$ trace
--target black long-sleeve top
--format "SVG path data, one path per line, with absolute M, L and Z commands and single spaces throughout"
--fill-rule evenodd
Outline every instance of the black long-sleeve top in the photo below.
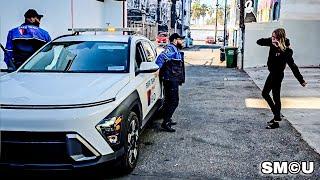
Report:
M 283 73 L 287 64 L 288 64 L 294 75 L 300 83 L 303 83 L 304 81 L 303 77 L 300 72 L 297 66 L 294 62 L 293 55 L 293 51 L 290 47 L 289 49 L 290 43 L 289 38 L 288 40 L 287 38 L 285 43 L 287 47 L 285 51 L 281 51 L 279 47 L 274 46 L 272 43 L 272 39 L 270 38 L 264 38 L 257 40 L 257 44 L 261 46 L 266 46 L 270 47 L 267 65 L 270 73 Z

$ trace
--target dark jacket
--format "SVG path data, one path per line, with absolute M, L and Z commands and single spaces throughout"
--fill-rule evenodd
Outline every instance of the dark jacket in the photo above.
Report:
M 6 49 L 7 53 L 5 54 L 5 58 L 4 60 L 9 67 L 10 65 L 10 61 L 12 61 L 16 67 L 17 68 L 22 64 L 34 53 L 41 47 L 48 42 L 52 40 L 51 39 L 47 31 L 43 30 L 43 29 L 28 23 L 25 23 L 20 26 L 9 31 L 7 38 Z
M 286 39 L 286 43 L 285 41 L 287 47 L 285 51 L 281 51 L 280 48 L 277 47 L 272 44 L 272 39 L 270 38 L 262 38 L 257 41 L 257 44 L 261 46 L 266 46 L 270 47 L 267 65 L 268 67 L 269 72 L 275 74 L 279 74 L 283 73 L 286 67 L 286 64 L 288 64 L 292 71 L 294 75 L 300 83 L 303 83 L 304 81 L 303 77 L 300 72 L 297 66 L 294 62 L 293 55 L 293 51 L 290 47 L 289 49 L 290 43 L 289 39 Z
M 160 68 L 160 76 L 162 80 L 173 81 L 178 81 L 180 84 L 185 82 L 185 75 L 184 58 L 184 54 L 177 49 L 173 44 L 169 44 L 166 48 L 157 58 L 156 62 L 157 64 Z

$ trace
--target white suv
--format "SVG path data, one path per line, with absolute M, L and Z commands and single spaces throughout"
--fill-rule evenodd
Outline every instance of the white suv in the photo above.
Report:
M 1 145 L 0 168 L 5 167 L 13 168 L 18 167 L 25 169 L 71 169 L 83 167 L 90 167 L 107 162 L 120 163 L 124 173 L 132 171 L 136 165 L 139 152 L 138 140 L 140 132 L 152 115 L 157 111 L 162 98 L 158 67 L 155 63 L 156 53 L 154 46 L 149 40 L 141 36 L 121 35 L 73 35 L 59 38 L 49 43 L 37 52 L 15 72 L 0 77 L 0 91 Z

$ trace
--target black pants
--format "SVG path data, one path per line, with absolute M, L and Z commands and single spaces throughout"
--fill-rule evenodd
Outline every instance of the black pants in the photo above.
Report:
M 274 115 L 274 119 L 280 120 L 281 118 L 281 102 L 280 97 L 281 89 L 281 85 L 284 75 L 284 73 L 270 73 L 268 76 L 263 89 L 262 94 L 263 97 L 267 102 L 271 109 Z M 272 91 L 273 96 L 273 100 L 270 95 L 270 91 Z
M 179 82 L 177 81 L 165 81 L 167 80 L 163 81 L 164 89 L 164 102 L 163 111 L 164 123 L 169 122 L 172 117 L 173 114 L 178 106 L 179 102 Z

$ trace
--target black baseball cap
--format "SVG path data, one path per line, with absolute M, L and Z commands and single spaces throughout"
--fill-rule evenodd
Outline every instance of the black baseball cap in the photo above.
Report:
M 32 9 L 29 9 L 24 15 L 25 18 L 30 18 L 35 17 L 39 18 L 39 19 L 43 17 L 43 15 L 38 14 L 36 10 Z
M 180 39 L 178 38 L 183 39 L 185 38 L 185 36 L 181 36 L 177 33 L 172 33 L 174 34 L 170 35 L 169 40 L 171 42 L 173 42 L 174 39 Z

